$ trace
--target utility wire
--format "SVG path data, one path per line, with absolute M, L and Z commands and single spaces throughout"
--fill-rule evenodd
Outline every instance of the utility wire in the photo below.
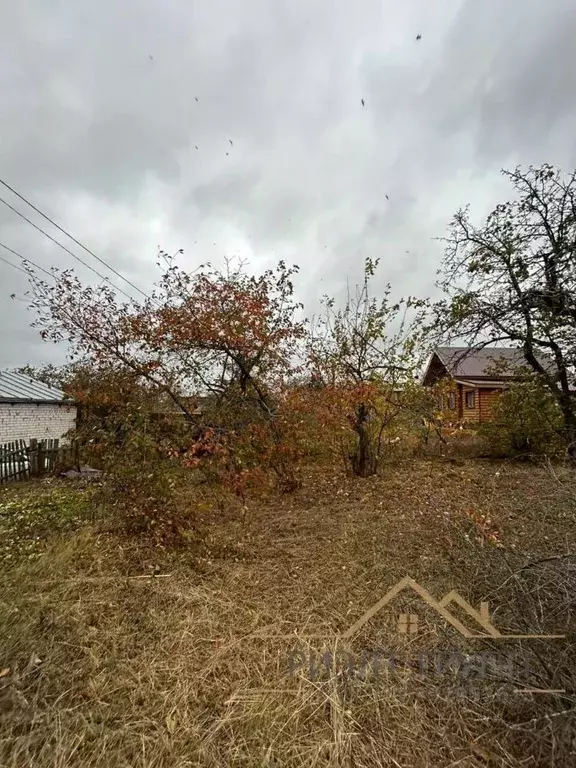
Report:
M 20 259 L 25 262 L 30 263 L 34 267 L 45 274 L 52 279 L 56 279 L 54 275 L 42 267 L 18 253 L 18 252 L 7 246 L 4 243 L 0 242 L 0 246 Z M 21 267 L 14 264 L 0 256 L 0 260 L 9 265 L 17 269 L 25 274 L 29 277 L 29 273 Z
M 32 203 L 25 197 L 3 180 L 0 178 L 0 183 L 36 212 L 90 255 L 105 266 L 117 276 L 123 280 L 135 290 L 148 299 L 150 298 L 147 294 L 103 259 L 97 255 L 80 241 L 77 239 L 41 210 Z
M 14 264 L 0 256 L 0 261 L 1 261 L 6 264 L 23 273 L 24 274 L 28 275 L 28 273 L 22 268 Z
M 123 290 L 114 285 L 110 280 L 88 264 L 73 252 L 34 223 L 0 196 L 0 202 L 2 203 L 15 213 L 21 218 L 61 248 L 84 266 L 93 272 L 99 277 L 107 282 L 116 290 L 120 292 L 130 300 L 132 300 L 130 296 Z

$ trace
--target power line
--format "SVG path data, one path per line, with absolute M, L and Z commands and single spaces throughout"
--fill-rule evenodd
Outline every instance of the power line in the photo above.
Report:
M 25 262 L 29 263 L 37 269 L 45 274 L 52 279 L 56 279 L 54 275 L 42 267 L 38 265 L 29 259 L 23 256 L 19 253 L 13 249 L 0 242 L 0 246 L 20 259 Z M 17 269 L 25 274 L 30 277 L 29 273 L 23 268 L 12 263 L 4 258 L 0 257 L 0 260 L 9 265 Z
M 14 264 L 0 256 L 0 261 L 1 261 L 9 266 L 10 266 L 28 276 L 29 276 L 27 272 L 22 268 Z
M 110 280 L 88 264 L 78 256 L 29 219 L 0 196 L 0 202 L 2 203 L 15 213 L 21 218 L 49 239 L 79 262 L 88 269 L 107 282 L 116 290 L 120 292 L 130 300 L 132 298 L 123 290 L 114 285 Z
M 148 299 L 150 298 L 147 294 L 103 259 L 96 254 L 57 223 L 6 182 L 0 178 L 0 183 L 41 216 L 69 238 L 90 255 L 105 266 L 117 276 L 123 280 L 135 290 Z

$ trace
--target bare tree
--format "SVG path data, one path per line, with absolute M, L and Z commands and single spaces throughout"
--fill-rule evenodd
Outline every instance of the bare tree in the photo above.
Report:
M 576 400 L 572 394 L 576 368 L 576 170 L 567 176 L 551 166 L 544 165 L 539 168 L 530 167 L 526 170 L 502 171 L 512 184 L 517 198 L 497 206 L 480 228 L 472 224 L 468 209 L 460 210 L 454 217 L 449 231 L 439 284 L 449 296 L 437 306 L 437 323 L 447 337 L 468 337 L 473 345 L 483 346 L 504 341 L 519 347 L 527 365 L 551 392 L 561 411 L 563 436 L 570 444 L 576 440 Z

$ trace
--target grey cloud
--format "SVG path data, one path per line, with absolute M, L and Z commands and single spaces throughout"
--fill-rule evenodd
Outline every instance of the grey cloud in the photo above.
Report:
M 433 239 L 442 235 L 454 210 L 468 201 L 481 218 L 507 190 L 498 173 L 501 166 L 549 161 L 568 167 L 574 165 L 573 108 L 570 97 L 576 12 L 572 0 L 528 0 L 521 4 L 473 0 L 400 3 L 371 0 L 361 4 L 283 0 L 193 2 L 170 0 L 160 6 L 147 0 L 61 3 L 45 0 L 7 5 L 0 33 L 0 174 L 138 284 L 149 290 L 155 276 L 154 260 L 158 244 L 168 250 L 185 249 L 185 266 L 218 259 L 241 246 L 257 270 L 280 257 L 301 263 L 297 294 L 314 310 L 322 292 L 342 294 L 348 280 L 359 280 L 365 256 L 382 259 L 377 287 L 390 280 L 396 293 L 431 293 L 442 245 Z M 4 300 L 0 310 L 3 332 L 0 366 L 62 354 L 38 343 L 23 303 Z M 0 240 L 45 265 L 73 266 L 75 262 L 0 206 Z M 2 297 L 26 289 L 25 278 L 0 262 Z M 86 279 L 97 278 L 76 265 Z

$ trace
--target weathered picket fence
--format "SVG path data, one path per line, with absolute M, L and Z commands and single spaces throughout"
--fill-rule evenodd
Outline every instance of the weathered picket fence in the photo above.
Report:
M 74 442 L 60 445 L 58 439 L 41 440 L 33 439 L 28 442 L 21 440 L 13 441 L 0 445 L 0 483 L 5 483 L 25 480 L 36 477 L 40 477 L 53 472 L 59 467 L 68 468 L 78 465 L 78 445 Z

